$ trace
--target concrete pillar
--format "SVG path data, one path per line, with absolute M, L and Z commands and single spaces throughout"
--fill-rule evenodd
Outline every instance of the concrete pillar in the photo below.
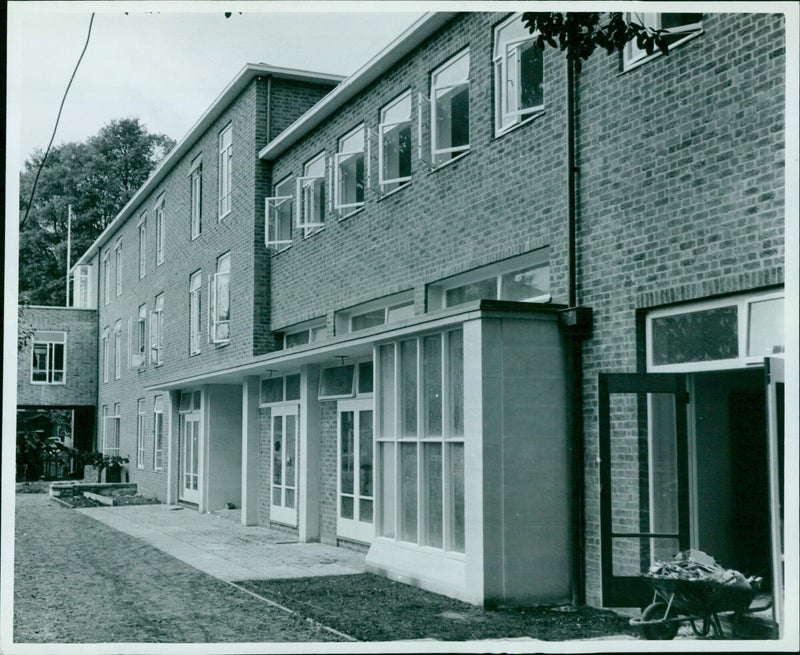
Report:
M 260 382 L 258 376 L 248 376 L 242 387 L 242 422 L 241 499 L 241 521 L 243 525 L 256 525 L 258 521 L 258 481 L 259 459 L 259 424 L 258 415 Z
M 321 465 L 320 444 L 320 418 L 318 392 L 320 369 L 318 365 L 301 366 L 301 390 L 299 414 L 299 472 L 298 495 L 298 538 L 300 542 L 320 541 L 320 469 Z
M 167 482 L 167 504 L 176 504 L 179 497 L 179 487 L 180 473 L 178 469 L 179 465 L 179 445 L 178 441 L 179 431 L 179 416 L 178 412 L 180 391 L 171 391 L 163 393 L 163 401 L 164 425 L 165 433 L 164 438 L 166 442 L 163 446 L 165 450 Z

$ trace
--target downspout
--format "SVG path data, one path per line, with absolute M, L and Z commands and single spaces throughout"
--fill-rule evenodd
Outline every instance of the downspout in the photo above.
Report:
M 266 141 L 267 145 L 272 139 L 271 128 L 271 99 L 272 75 L 270 74 L 267 78 L 267 90 L 266 105 L 267 103 L 266 112 L 267 115 L 266 120 Z

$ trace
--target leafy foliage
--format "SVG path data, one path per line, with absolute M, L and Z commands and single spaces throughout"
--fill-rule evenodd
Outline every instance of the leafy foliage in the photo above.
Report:
M 582 60 L 588 59 L 598 47 L 605 49 L 608 54 L 621 51 L 630 42 L 635 40 L 637 47 L 644 50 L 650 55 L 658 48 L 664 55 L 668 54 L 668 43 L 665 37 L 666 30 L 656 30 L 629 19 L 621 12 L 600 13 L 596 12 L 526 12 L 522 14 L 522 21 L 532 34 L 538 33 L 535 42 L 538 49 L 544 49 L 545 45 L 565 51 L 567 60 L 573 62 L 576 72 L 581 72 Z
M 63 144 L 51 149 L 40 177 L 27 222 L 20 226 L 20 302 L 44 305 L 65 305 L 66 243 L 68 206 L 72 206 L 73 211 L 71 251 L 78 255 L 85 251 L 128 201 L 176 143 L 164 134 L 150 134 L 137 117 L 112 121 L 84 142 Z M 20 176 L 20 217 L 24 216 L 35 176 L 44 155 L 43 151 L 37 150 L 30 155 Z

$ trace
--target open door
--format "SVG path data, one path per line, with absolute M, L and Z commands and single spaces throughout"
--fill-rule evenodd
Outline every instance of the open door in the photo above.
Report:
M 688 396 L 685 376 L 680 374 L 601 374 L 599 378 L 599 440 L 600 464 L 601 554 L 603 605 L 607 607 L 644 607 L 652 596 L 652 591 L 639 577 L 656 559 L 671 559 L 679 551 L 690 547 L 690 536 L 687 433 L 687 411 Z
M 774 358 L 765 358 L 765 370 L 767 417 L 768 458 L 771 552 L 773 603 L 773 618 L 778 625 L 781 638 L 784 631 L 783 609 L 784 605 L 784 555 L 783 532 L 784 446 L 784 359 Z

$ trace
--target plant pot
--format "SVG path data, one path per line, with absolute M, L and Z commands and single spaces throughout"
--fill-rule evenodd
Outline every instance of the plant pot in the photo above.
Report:
M 106 483 L 121 483 L 121 466 L 117 465 L 111 465 L 106 468 Z

